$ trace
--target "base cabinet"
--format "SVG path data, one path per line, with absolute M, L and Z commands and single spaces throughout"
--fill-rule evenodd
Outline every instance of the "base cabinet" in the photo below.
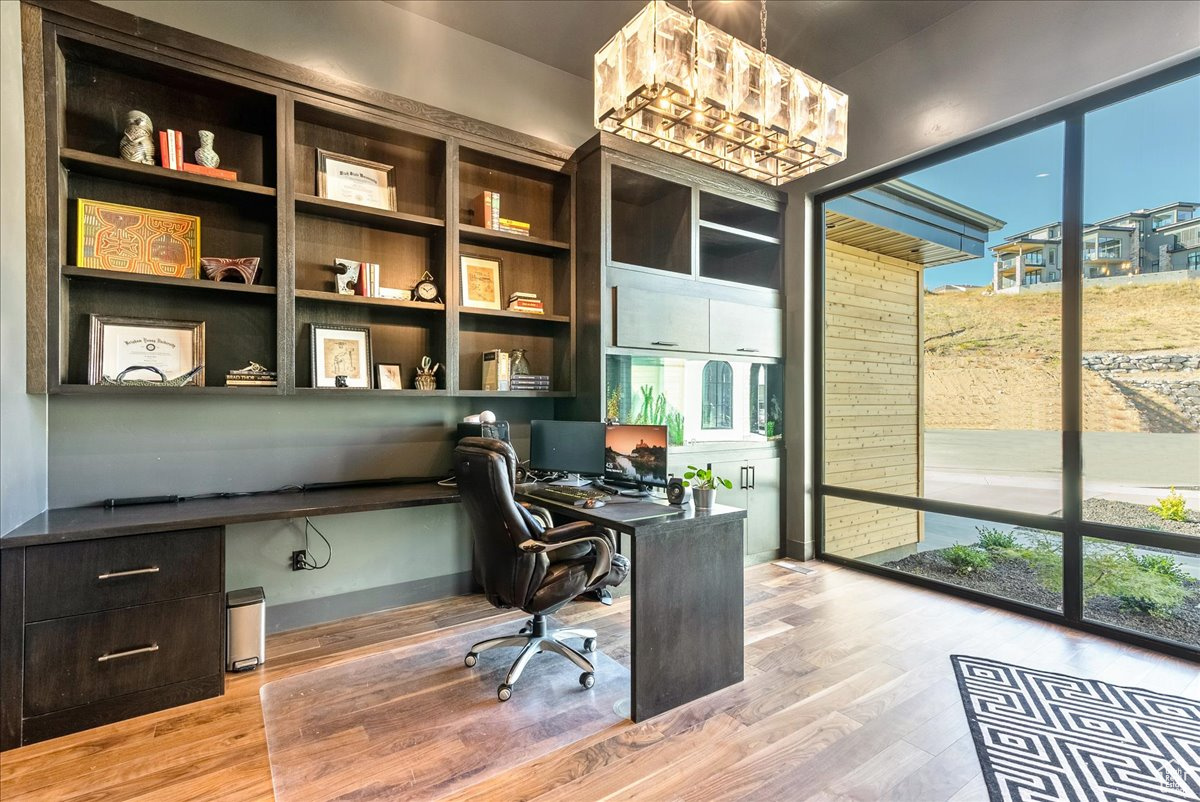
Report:
M 715 474 L 732 482 L 732 489 L 720 488 L 716 495 L 716 503 L 747 509 L 744 538 L 744 553 L 748 561 L 756 562 L 777 557 L 782 549 L 781 457 L 767 456 L 732 459 L 710 459 L 696 455 L 686 455 L 678 459 L 671 459 L 671 473 L 681 476 L 689 464 L 704 467 L 710 463 Z

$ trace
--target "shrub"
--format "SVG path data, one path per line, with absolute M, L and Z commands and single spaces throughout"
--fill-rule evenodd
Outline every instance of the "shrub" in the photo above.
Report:
M 1175 577 L 1163 574 L 1159 570 L 1144 567 L 1139 557 L 1127 546 L 1122 547 L 1108 544 L 1099 544 L 1085 550 L 1083 565 L 1084 573 L 1084 600 L 1099 596 L 1109 596 L 1120 600 L 1122 609 L 1144 612 L 1162 619 L 1187 598 L 1187 591 Z
M 1158 503 L 1148 508 L 1164 520 L 1183 522 L 1187 519 L 1186 501 L 1176 490 L 1173 485 L 1168 496 L 1158 499 Z
M 961 575 L 966 575 L 973 572 L 985 570 L 991 566 L 991 559 L 986 552 L 974 547 L 957 544 L 942 551 L 942 555 L 951 566 L 955 568 L 956 572 Z
M 1163 554 L 1142 554 L 1134 557 L 1135 561 L 1140 568 L 1171 579 L 1175 582 L 1182 585 L 1188 575 L 1179 562 L 1169 555 Z
M 977 527 L 977 532 L 979 533 L 978 546 L 988 551 L 994 551 L 1002 549 L 1013 549 L 1017 548 L 1017 543 L 1015 537 L 1009 532 L 1004 532 L 1000 530 L 991 528 Z

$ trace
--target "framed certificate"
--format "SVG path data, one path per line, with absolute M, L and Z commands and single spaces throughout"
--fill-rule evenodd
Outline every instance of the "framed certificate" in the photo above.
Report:
M 172 380 L 191 372 L 204 363 L 205 325 L 203 321 L 174 321 L 90 315 L 88 384 L 99 384 L 103 378 L 114 379 L 124 372 L 127 380 Z M 186 384 L 204 387 L 204 376 L 201 370 Z M 162 376 L 149 369 L 128 371 L 129 368 L 155 368 Z
M 463 254 L 460 258 L 461 266 L 462 302 L 463 306 L 498 310 L 502 308 L 501 289 L 501 260 L 496 258 Z
M 395 171 L 394 166 L 331 152 L 317 148 L 318 195 L 323 198 L 396 212 L 396 197 L 394 179 Z

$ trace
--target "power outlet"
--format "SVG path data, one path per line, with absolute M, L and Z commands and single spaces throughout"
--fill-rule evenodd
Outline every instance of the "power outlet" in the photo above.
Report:
M 291 570 L 296 571 L 305 570 L 306 566 L 306 561 L 307 554 L 305 550 L 295 550 L 291 556 Z

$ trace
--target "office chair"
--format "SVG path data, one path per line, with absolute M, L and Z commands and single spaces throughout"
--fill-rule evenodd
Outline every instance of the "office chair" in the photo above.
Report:
M 593 629 L 575 628 L 550 630 L 547 617 L 584 592 L 623 583 L 629 572 L 629 560 L 616 552 L 613 534 L 582 520 L 549 529 L 541 522 L 550 516 L 540 508 L 518 504 L 514 499 L 515 473 L 518 460 L 511 445 L 501 440 L 468 436 L 459 442 L 454 455 L 458 490 L 472 526 L 476 562 L 488 602 L 499 608 L 518 607 L 533 617 L 516 635 L 476 642 L 464 660 L 467 667 L 475 666 L 479 652 L 500 647 L 523 646 L 497 693 L 500 702 L 507 701 L 526 664 L 539 652 L 553 652 L 566 658 L 583 670 L 579 682 L 585 689 L 594 686 L 594 664 L 563 641 L 581 637 L 585 653 L 595 651 L 596 633 Z

